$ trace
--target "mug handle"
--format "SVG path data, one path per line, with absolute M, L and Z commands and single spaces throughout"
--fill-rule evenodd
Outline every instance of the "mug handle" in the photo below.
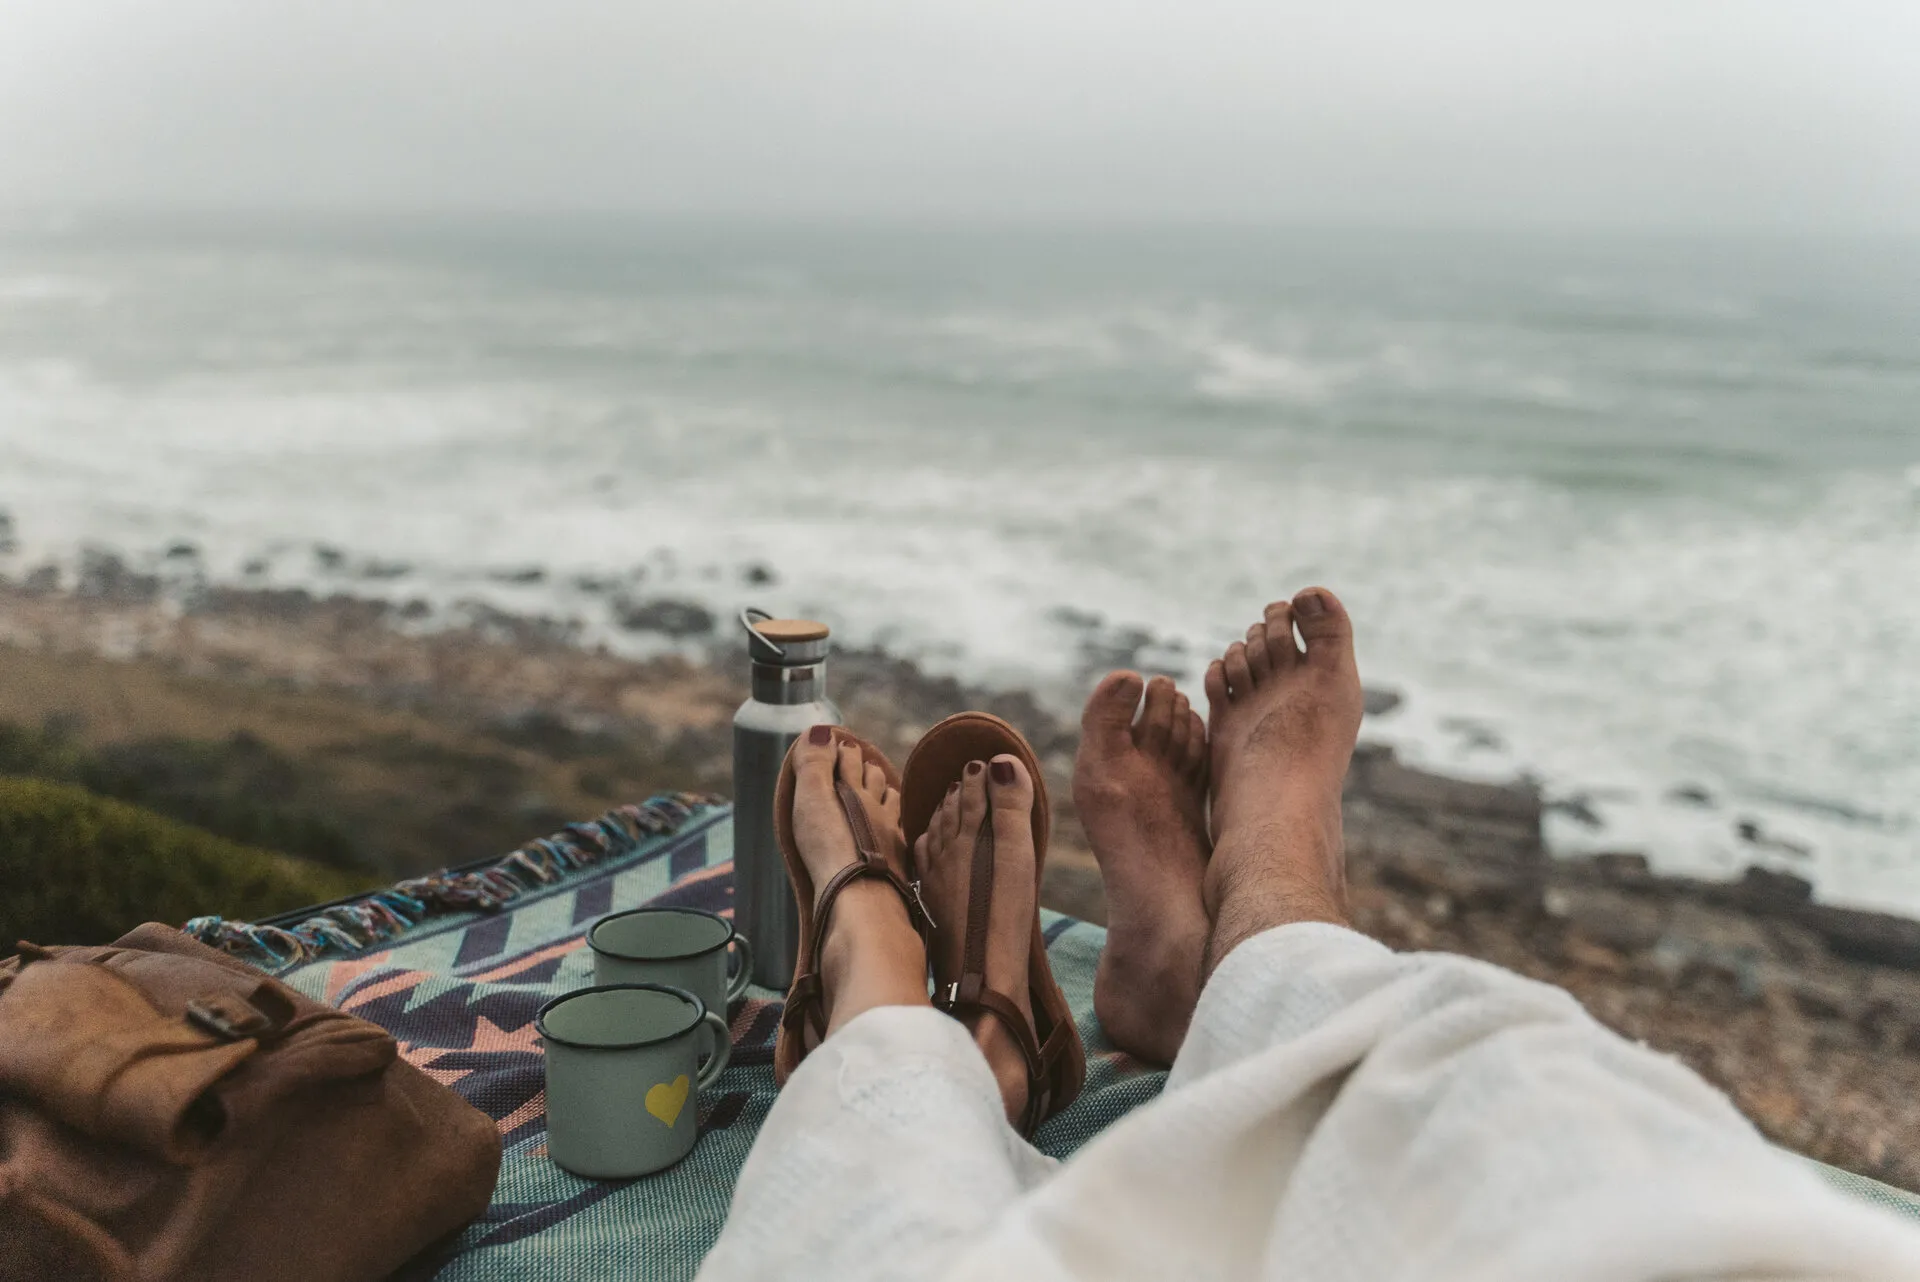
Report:
M 726 996 L 729 1003 L 738 999 L 743 995 L 751 980 L 754 957 L 752 948 L 748 939 L 736 931 L 730 939 L 730 945 L 737 945 L 739 966 L 729 983 Z
M 699 1071 L 697 1077 L 697 1089 L 709 1089 L 729 1064 L 731 1052 L 730 1029 L 725 1020 L 714 1012 L 708 1012 L 703 1020 L 713 1034 L 714 1049 L 710 1054 L 707 1062 Z

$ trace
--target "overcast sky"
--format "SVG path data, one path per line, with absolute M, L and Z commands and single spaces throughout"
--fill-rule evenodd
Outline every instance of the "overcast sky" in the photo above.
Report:
M 1587 0 L 1318 0 L 603 0 L 0 0 L 0 206 L 59 209 L 105 205 L 331 208 L 625 209 L 791 213 L 1152 216 L 1920 230 L 1920 0 Z

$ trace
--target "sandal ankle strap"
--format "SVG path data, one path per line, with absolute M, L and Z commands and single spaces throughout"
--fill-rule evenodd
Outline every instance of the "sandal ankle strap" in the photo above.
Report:
M 894 871 L 880 851 L 860 797 L 845 780 L 835 780 L 836 793 L 854 839 L 857 860 L 836 872 L 816 893 L 810 955 L 817 965 L 822 957 L 834 905 L 840 892 L 857 880 L 878 878 L 893 887 L 902 899 L 914 929 L 925 945 L 934 926 L 922 899 L 919 880 L 909 882 Z M 780 1023 L 796 1035 L 809 1024 L 818 1036 L 825 1037 L 824 984 L 819 970 L 797 976 L 789 992 Z

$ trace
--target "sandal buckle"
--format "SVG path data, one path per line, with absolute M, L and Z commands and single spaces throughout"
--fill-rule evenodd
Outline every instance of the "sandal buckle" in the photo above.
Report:
M 925 904 L 922 895 L 922 884 L 920 879 L 914 879 L 908 883 L 916 907 L 920 916 L 930 930 L 938 929 L 937 924 L 932 917 Z

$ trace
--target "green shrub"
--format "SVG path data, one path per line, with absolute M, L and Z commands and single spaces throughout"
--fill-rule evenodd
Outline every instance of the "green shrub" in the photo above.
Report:
M 136 924 L 151 920 L 177 925 L 194 916 L 213 913 L 245 921 L 346 895 L 369 886 L 366 878 L 236 843 L 137 807 L 105 798 L 71 785 L 37 779 L 0 777 L 0 955 L 11 953 L 17 938 L 44 944 L 106 943 Z
M 70 728 L 54 718 L 40 731 L 0 721 L 0 775 L 23 775 L 78 784 L 96 794 L 122 800 L 243 844 L 256 845 L 356 871 L 371 866 L 366 852 L 345 828 L 328 816 L 325 797 L 313 795 L 312 780 L 288 756 L 245 731 L 211 742 L 159 737 L 85 747 L 73 736 Z

